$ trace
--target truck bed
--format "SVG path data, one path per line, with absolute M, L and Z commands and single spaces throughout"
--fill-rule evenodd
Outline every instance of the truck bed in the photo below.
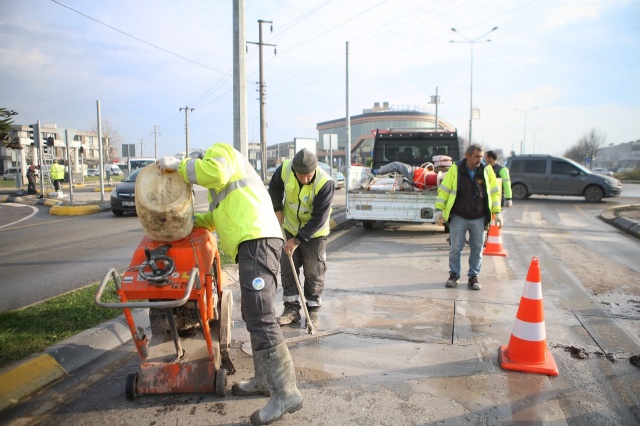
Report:
M 378 221 L 434 223 L 433 217 L 435 208 L 435 201 L 437 197 L 437 188 L 420 191 L 387 191 L 355 190 L 349 191 L 347 202 L 347 218 L 365 222 Z

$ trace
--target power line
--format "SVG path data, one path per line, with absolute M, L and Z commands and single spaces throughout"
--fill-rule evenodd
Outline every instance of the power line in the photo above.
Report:
M 149 46 L 194 64 L 213 71 L 226 75 L 229 74 L 219 70 L 200 63 L 168 50 L 139 38 L 121 30 L 98 20 L 79 11 L 61 3 L 55 0 L 50 0 L 53 2 L 78 14 L 104 26 L 109 28 L 126 36 L 134 39 Z

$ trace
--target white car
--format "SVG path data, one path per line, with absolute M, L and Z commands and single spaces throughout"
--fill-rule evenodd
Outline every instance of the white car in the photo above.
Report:
M 595 167 L 597 168 L 593 168 L 592 172 L 608 176 L 613 176 L 613 172 L 605 168 Z
M 344 176 L 341 172 L 337 171 L 334 168 L 333 173 L 331 173 L 330 166 L 326 163 L 322 162 L 318 162 L 318 164 L 321 168 L 324 171 L 332 177 L 334 181 L 334 185 L 335 189 L 340 189 L 344 187 L 345 185 L 345 180 Z

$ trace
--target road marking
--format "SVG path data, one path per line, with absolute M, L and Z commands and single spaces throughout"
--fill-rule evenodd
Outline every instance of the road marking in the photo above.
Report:
M 563 227 L 584 228 L 588 225 L 577 215 L 569 213 L 566 213 L 558 211 L 558 214 L 560 218 L 560 221 Z
M 16 221 L 0 226 L 0 230 L 1 229 L 5 227 L 11 226 L 28 219 L 34 216 L 38 211 L 37 207 L 33 206 L 16 203 L 9 203 L 5 204 L 2 204 L 6 206 L 21 207 L 28 207 L 32 209 L 33 210 L 31 214 Z
M 521 219 L 515 219 L 514 221 L 523 225 L 541 226 L 546 224 L 546 221 L 542 220 L 542 216 L 540 212 L 524 211 Z

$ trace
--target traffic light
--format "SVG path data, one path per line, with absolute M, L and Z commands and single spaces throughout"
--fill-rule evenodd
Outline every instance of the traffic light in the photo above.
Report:
M 79 149 L 79 153 L 82 154 L 84 153 L 84 150 L 82 146 L 80 146 Z
M 54 146 L 54 138 L 51 136 L 50 135 L 47 139 L 47 141 L 46 145 L 52 147 Z
M 36 125 L 29 125 L 29 129 L 30 128 L 34 130 L 30 132 L 29 138 L 35 141 L 33 143 L 37 150 L 40 146 L 40 132 L 38 124 L 34 124 Z

